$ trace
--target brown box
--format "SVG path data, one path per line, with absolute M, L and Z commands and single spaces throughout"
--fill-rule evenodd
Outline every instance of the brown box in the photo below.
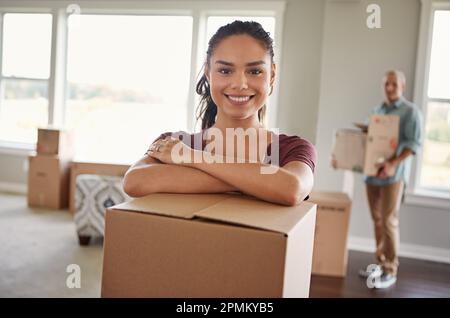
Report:
M 70 213 L 75 214 L 75 199 L 76 181 L 76 177 L 80 174 L 94 174 L 98 175 L 119 176 L 124 176 L 130 165 L 112 164 L 100 163 L 78 162 L 72 162 L 70 174 L 70 198 L 69 209 Z
M 68 159 L 73 158 L 74 154 L 74 135 L 73 131 L 69 130 L 64 130 L 53 128 L 39 128 L 38 131 L 37 154 L 54 155 L 58 155 L 62 158 Z
M 313 191 L 310 195 L 309 201 L 317 204 L 317 212 L 312 269 L 313 274 L 342 277 L 346 276 L 348 255 L 347 250 L 347 243 L 351 206 L 351 200 L 347 194 L 338 192 L 331 192 Z
M 152 194 L 111 207 L 106 211 L 102 287 L 101 297 L 308 297 L 309 293 L 316 205 L 308 202 L 292 207 L 272 204 L 239 194 Z
M 333 150 L 333 155 L 336 160 L 337 169 L 348 170 L 359 172 L 363 172 L 366 147 L 367 134 L 357 129 L 347 129 L 338 129 L 335 134 Z
M 350 170 L 357 172 L 361 172 L 368 176 L 375 176 L 378 170 L 376 164 L 388 159 L 394 155 L 398 144 L 399 122 L 399 116 L 395 115 L 371 115 L 368 127 L 368 132 L 364 132 L 367 128 L 360 124 L 357 124 L 361 130 L 351 129 L 340 129 L 336 131 L 333 148 L 333 157 L 336 159 L 337 169 Z M 396 172 L 391 170 L 390 177 Z
M 398 145 L 399 123 L 399 115 L 371 115 L 368 129 L 366 149 L 364 171 L 365 175 L 371 176 L 375 176 L 378 170 L 376 164 L 389 159 L 394 156 Z M 395 171 L 391 171 L 390 176 L 394 175 Z
M 29 156 L 28 187 L 28 192 L 27 196 L 28 202 L 28 206 L 33 207 L 43 207 L 55 209 L 61 209 L 66 208 L 68 204 L 69 191 L 70 161 L 62 159 L 55 155 L 38 155 L 38 156 Z

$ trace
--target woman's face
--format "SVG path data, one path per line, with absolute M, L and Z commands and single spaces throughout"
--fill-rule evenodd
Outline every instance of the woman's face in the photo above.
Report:
M 259 109 L 265 104 L 270 91 L 270 86 L 273 85 L 275 77 L 275 64 L 271 63 L 270 57 L 267 51 L 262 44 L 250 36 L 246 35 L 234 35 L 226 38 L 221 41 L 214 50 L 210 61 L 210 65 L 205 68 L 205 74 L 208 80 L 210 87 L 212 99 L 218 107 L 218 114 L 236 119 L 244 119 L 252 116 L 256 116 Z

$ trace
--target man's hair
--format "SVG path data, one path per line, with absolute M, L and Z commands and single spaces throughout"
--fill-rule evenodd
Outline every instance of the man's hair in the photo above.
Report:
M 393 75 L 395 75 L 400 82 L 404 85 L 406 85 L 406 78 L 403 72 L 399 70 L 388 70 L 385 74 L 384 79 L 383 77 L 384 81 L 388 76 Z

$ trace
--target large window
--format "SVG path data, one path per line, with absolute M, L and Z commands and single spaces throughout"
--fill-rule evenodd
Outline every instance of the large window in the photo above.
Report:
M 0 141 L 14 143 L 35 143 L 37 136 L 37 127 L 48 124 L 48 82 L 50 70 L 50 61 L 52 18 L 52 14 L 36 14 L 8 13 L 2 15 L 2 25 L 1 50 L 0 99 Z
M 65 1 L 33 1 L 32 8 L 29 1 L 16 0 L 13 7 L 0 5 L 0 152 L 7 151 L 11 148 L 27 154 L 35 148 L 37 127 L 49 125 L 62 126 L 75 131 L 75 160 L 131 164 L 142 156 L 151 142 L 163 132 L 180 130 L 195 131 L 197 127 L 193 119 L 198 102 L 195 86 L 206 49 L 207 42 L 217 28 L 236 19 L 258 21 L 277 40 L 281 39 L 280 27 L 284 8 L 283 2 L 195 1 L 170 3 L 145 1 L 131 8 L 126 0 L 120 0 L 109 3 L 98 1 L 84 1 L 80 4 L 69 4 Z M 270 112 L 276 112 L 275 97 L 277 93 L 276 87 L 269 101 L 271 105 L 267 117 L 274 119 Z M 277 46 L 276 60 L 280 55 Z
M 66 116 L 66 127 L 75 129 L 77 160 L 106 161 L 129 163 L 142 156 L 152 141 L 160 134 L 167 131 L 186 130 L 187 111 L 186 107 L 189 82 L 191 55 L 192 17 L 174 16 L 90 15 L 77 16 L 77 28 L 69 28 L 68 45 L 68 94 Z
M 429 68 L 428 85 L 424 99 L 426 104 L 426 114 L 424 146 L 419 179 L 419 187 L 441 191 L 450 191 L 450 43 L 449 39 L 450 31 L 450 10 L 435 10 L 433 18 Z

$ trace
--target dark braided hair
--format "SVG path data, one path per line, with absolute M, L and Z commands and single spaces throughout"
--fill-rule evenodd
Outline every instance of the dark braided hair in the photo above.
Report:
M 220 27 L 216 33 L 211 38 L 208 43 L 207 57 L 204 65 L 210 66 L 211 57 L 214 50 L 221 41 L 229 36 L 245 34 L 250 36 L 257 40 L 266 48 L 270 55 L 272 64 L 274 55 L 273 48 L 273 40 L 270 36 L 270 33 L 264 30 L 260 23 L 253 21 L 244 21 L 237 20 L 229 24 Z M 197 109 L 197 120 L 201 118 L 202 120 L 202 130 L 212 127 L 216 120 L 217 110 L 217 106 L 212 99 L 210 91 L 210 86 L 204 73 L 196 85 L 196 90 L 197 94 L 201 95 L 201 99 Z M 258 120 L 263 124 L 266 110 L 266 104 L 258 112 Z

